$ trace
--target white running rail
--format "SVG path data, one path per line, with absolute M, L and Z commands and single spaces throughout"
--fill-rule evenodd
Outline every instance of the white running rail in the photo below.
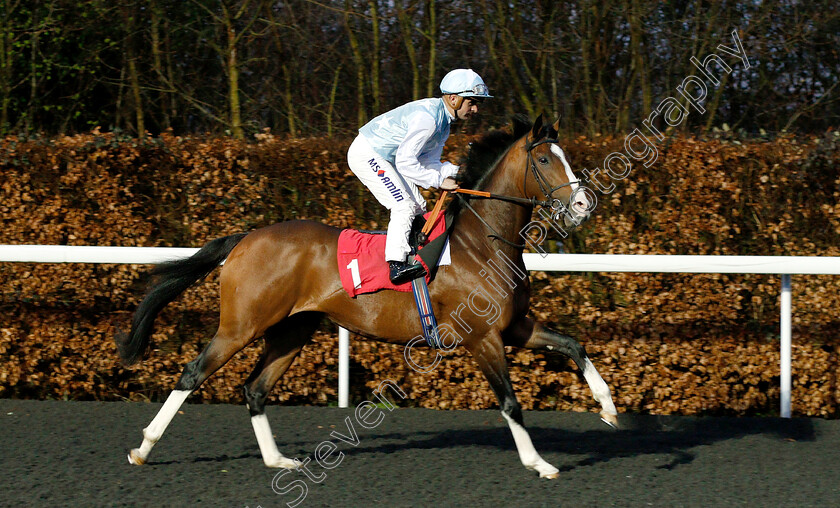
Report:
M 781 275 L 780 352 L 781 416 L 787 418 L 791 416 L 791 274 L 821 274 L 840 275 L 840 257 L 780 256 L 709 256 L 687 255 L 625 255 L 603 254 L 524 254 L 524 262 L 529 271 L 594 272 L 774 274 Z M 192 248 L 13 245 L 0 245 L 0 262 L 139 264 L 153 264 L 190 256 L 199 249 Z M 349 333 L 342 327 L 339 331 L 339 407 L 349 407 Z

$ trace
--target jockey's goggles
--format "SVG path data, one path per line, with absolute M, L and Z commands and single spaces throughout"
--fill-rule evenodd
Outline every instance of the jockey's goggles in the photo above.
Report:
M 472 87 L 472 89 L 462 91 L 455 94 L 464 97 L 473 97 L 490 98 L 489 90 L 486 84 L 482 83 L 478 83 Z

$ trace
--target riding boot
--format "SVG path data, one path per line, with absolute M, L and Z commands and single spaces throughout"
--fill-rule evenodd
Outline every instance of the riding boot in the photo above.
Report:
M 404 283 L 425 275 L 425 269 L 420 263 L 414 264 L 410 264 L 400 261 L 389 261 L 390 274 L 389 274 L 391 282 L 396 285 Z

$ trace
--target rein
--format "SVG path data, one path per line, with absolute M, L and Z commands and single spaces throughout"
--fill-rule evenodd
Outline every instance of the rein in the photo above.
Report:
M 468 199 L 462 197 L 462 202 L 479 220 L 486 228 L 490 230 L 493 234 L 488 235 L 488 238 L 492 238 L 497 239 L 508 245 L 518 249 L 523 249 L 528 246 L 524 244 L 517 244 L 508 240 L 500 235 L 499 232 L 488 223 L 486 221 L 469 203 Z
M 525 198 L 495 194 L 483 191 L 479 191 L 470 189 L 462 189 L 460 188 L 450 192 L 467 195 L 474 197 L 510 202 L 514 203 L 535 206 L 549 206 L 552 204 L 547 201 L 538 201 L 535 197 L 529 198 Z

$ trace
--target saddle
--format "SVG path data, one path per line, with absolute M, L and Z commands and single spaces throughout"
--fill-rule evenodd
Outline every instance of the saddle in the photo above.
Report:
M 386 232 L 348 229 L 343 229 L 340 234 L 338 242 L 337 257 L 338 268 L 342 284 L 348 295 L 354 298 L 359 295 L 385 290 L 412 292 L 411 281 L 396 286 L 389 280 L 389 268 L 384 255 Z M 410 257 L 422 264 L 426 271 L 426 283 L 432 282 L 447 245 L 448 237 L 453 221 L 451 216 L 439 215 L 427 239 L 420 232 L 428 219 L 430 212 L 420 217 L 415 218 L 409 238 L 411 249 Z

